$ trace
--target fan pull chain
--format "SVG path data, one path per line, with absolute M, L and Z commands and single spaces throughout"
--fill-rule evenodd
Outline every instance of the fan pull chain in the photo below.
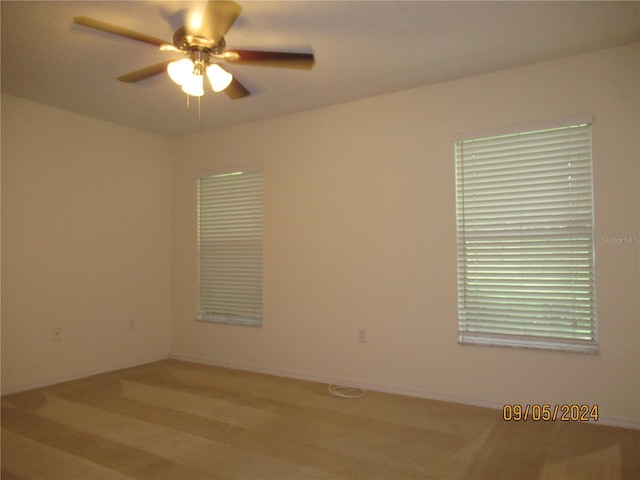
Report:
M 201 97 L 199 96 L 197 97 L 198 101 L 198 116 L 199 126 L 201 130 L 203 127 L 202 118 L 201 101 Z M 191 112 L 191 100 L 190 102 L 191 97 L 188 93 L 187 96 L 187 110 Z

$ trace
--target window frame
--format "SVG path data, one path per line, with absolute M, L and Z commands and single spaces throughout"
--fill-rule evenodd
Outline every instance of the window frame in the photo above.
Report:
M 595 237 L 592 131 L 592 117 L 588 114 L 551 121 L 464 134 L 455 137 L 456 221 L 458 275 L 458 340 L 460 344 L 501 346 L 593 353 L 598 352 L 598 340 L 596 306 Z M 580 225 L 578 228 L 590 229 L 588 243 L 590 249 L 587 254 L 588 262 L 589 282 L 588 286 L 590 297 L 584 304 L 589 304 L 589 333 L 580 333 L 583 325 L 577 321 L 573 325 L 575 331 L 563 338 L 555 331 L 556 336 L 544 336 L 532 331 L 532 327 L 535 323 L 542 324 L 546 323 L 553 326 L 541 327 L 545 332 L 551 334 L 555 328 L 560 331 L 563 320 L 559 320 L 560 314 L 553 320 L 548 312 L 546 321 L 541 320 L 545 313 L 540 311 L 538 320 L 523 320 L 523 317 L 508 321 L 502 319 L 496 320 L 495 325 L 504 324 L 508 327 L 492 326 L 488 315 L 495 315 L 497 301 L 480 298 L 475 309 L 467 305 L 467 294 L 474 288 L 469 287 L 468 273 L 472 268 L 466 255 L 470 248 L 467 233 L 471 228 L 466 218 L 466 210 L 473 210 L 464 205 L 465 192 L 462 177 L 464 176 L 461 155 L 461 144 L 510 137 L 516 139 L 520 136 L 576 127 L 585 125 L 588 129 L 588 159 L 582 161 L 588 164 L 589 197 L 586 201 L 589 205 L 590 227 Z M 523 245 L 530 234 L 523 234 L 519 244 L 524 249 Z M 489 245 L 496 250 L 501 240 L 497 239 Z M 483 311 L 486 305 L 495 312 L 490 314 Z M 509 294 L 503 291 L 507 304 L 510 299 Z M 469 319 L 474 313 L 480 320 Z M 495 267 L 496 271 L 506 267 L 502 265 Z M 517 324 L 521 324 L 520 333 L 513 333 L 518 330 Z M 490 223 L 495 223 L 490 213 Z M 516 311 L 525 309 L 517 306 Z M 581 303 L 575 300 L 573 306 Z M 467 158 L 467 168 L 471 164 Z M 498 185 L 501 180 L 493 180 Z M 494 294 L 486 294 L 487 299 Z M 508 311 L 506 315 L 511 315 L 513 311 Z
M 196 182 L 196 207 L 197 211 L 196 222 L 197 232 L 196 236 L 197 246 L 197 321 L 260 327 L 263 323 L 263 222 L 263 194 L 264 178 L 262 165 L 251 165 L 249 166 L 233 167 L 202 172 L 197 175 Z M 249 275 L 256 285 L 245 288 L 244 294 L 248 300 L 240 300 L 244 302 L 252 303 L 254 311 L 249 314 L 245 312 L 241 313 L 239 307 L 226 307 L 229 311 L 222 311 L 220 307 L 210 308 L 214 302 L 203 299 L 204 279 L 203 274 L 207 271 L 212 275 L 211 269 L 213 268 L 210 262 L 203 259 L 203 196 L 202 182 L 214 178 L 220 179 L 238 177 L 243 174 L 257 174 L 257 211 L 253 213 L 258 217 L 259 225 L 259 232 L 256 225 L 249 225 L 253 234 L 259 234 L 259 247 L 252 246 L 250 254 L 257 258 Z M 227 278 L 239 273 L 237 265 L 228 265 L 224 268 L 231 268 L 229 275 L 221 275 L 216 278 L 221 279 Z M 240 242 L 234 241 L 232 249 L 237 246 Z M 238 233 L 242 235 L 251 236 L 251 233 Z M 255 296 L 251 298 L 248 292 Z M 227 228 L 238 228 L 231 227 L 227 224 Z M 231 201 L 228 197 L 226 201 Z M 221 311 L 215 312 L 219 308 Z

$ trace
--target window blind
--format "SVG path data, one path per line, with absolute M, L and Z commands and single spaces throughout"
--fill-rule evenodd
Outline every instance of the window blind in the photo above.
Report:
M 593 204 L 592 183 L 591 125 L 574 124 L 554 128 L 463 140 L 455 142 L 456 178 L 459 342 L 587 351 L 596 351 L 596 331 Z
M 254 325 L 261 325 L 262 321 L 262 174 L 258 169 L 203 177 L 198 178 L 198 233 L 199 289 L 198 319 Z

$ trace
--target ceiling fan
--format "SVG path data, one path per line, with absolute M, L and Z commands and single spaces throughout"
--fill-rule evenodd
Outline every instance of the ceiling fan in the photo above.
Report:
M 232 99 L 244 98 L 250 94 L 249 90 L 218 63 L 223 61 L 232 64 L 252 65 L 310 70 L 315 64 L 314 55 L 309 53 L 298 53 L 248 50 L 230 50 L 226 48 L 225 36 L 242 11 L 242 6 L 231 0 L 212 0 L 207 3 L 202 16 L 175 31 L 172 43 L 141 33 L 84 16 L 77 16 L 72 19 L 77 24 L 153 45 L 165 51 L 182 53 L 186 58 L 177 61 L 167 60 L 118 77 L 117 79 L 124 82 L 137 82 L 166 71 L 174 82 L 178 83 L 187 95 L 187 100 L 191 96 L 200 97 L 204 95 L 204 77 L 207 76 L 214 92 L 223 91 Z

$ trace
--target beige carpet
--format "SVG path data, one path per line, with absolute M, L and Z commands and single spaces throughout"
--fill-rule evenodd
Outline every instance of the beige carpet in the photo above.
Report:
M 2 479 L 92 480 L 111 479 L 368 479 L 640 479 L 640 431 L 569 422 L 503 422 L 501 411 L 372 392 L 360 399 L 343 399 L 330 396 L 326 385 L 169 360 L 2 397 Z

